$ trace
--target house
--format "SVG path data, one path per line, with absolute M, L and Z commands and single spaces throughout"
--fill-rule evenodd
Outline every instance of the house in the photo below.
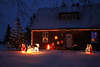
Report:
M 45 44 L 55 44 L 55 47 L 58 48 L 64 47 L 65 48 L 71 48 L 75 45 L 77 45 L 81 47 L 83 50 L 86 46 L 86 44 L 91 42 L 92 43 L 99 43 L 100 37 L 100 17 L 99 19 L 100 15 L 100 7 L 99 9 L 100 4 L 95 4 L 91 5 L 79 6 L 70 8 L 64 7 L 48 8 L 40 8 L 37 13 L 36 16 L 36 17 L 33 24 L 31 28 L 32 32 L 31 30 L 31 45 L 34 45 L 35 43 L 39 43 L 41 48 L 45 48 Z

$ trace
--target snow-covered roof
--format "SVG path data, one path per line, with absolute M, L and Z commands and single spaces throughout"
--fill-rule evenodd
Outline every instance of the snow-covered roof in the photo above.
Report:
M 78 10 L 76 11 L 80 13 L 80 19 L 78 20 L 66 21 L 68 20 L 61 20 L 57 17 L 59 17 L 59 13 L 64 12 L 74 12 L 70 9 L 66 8 L 40 8 L 37 13 L 36 16 L 35 20 L 32 26 L 32 29 L 50 29 L 65 28 L 100 28 L 100 22 L 99 24 L 100 20 L 100 17 L 99 19 L 100 15 L 100 7 L 99 9 L 100 4 L 96 4 L 91 7 L 81 7 L 80 10 Z

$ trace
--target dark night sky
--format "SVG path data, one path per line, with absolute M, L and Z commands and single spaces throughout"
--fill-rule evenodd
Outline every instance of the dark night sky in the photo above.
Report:
M 11 24 L 9 25 L 13 26 L 13 24 L 15 21 L 17 16 L 17 12 L 18 10 L 16 5 L 16 0 L 4 0 L 0 0 L 0 40 L 3 40 L 6 30 L 8 24 Z M 22 1 L 24 3 L 25 11 L 26 13 L 27 11 L 28 16 L 25 15 L 23 20 L 21 16 L 20 18 L 22 19 L 21 22 L 23 27 L 25 28 L 28 24 L 30 22 L 29 19 L 31 15 L 32 17 L 33 13 L 36 13 L 39 7 L 40 8 L 44 8 L 49 7 L 47 8 L 52 8 L 58 6 L 56 7 L 60 7 L 62 3 L 62 0 L 17 0 L 17 2 L 20 1 Z M 64 0 L 67 5 L 68 6 L 69 6 L 73 3 L 76 3 L 80 1 L 78 0 Z M 90 0 L 93 2 L 91 3 L 96 3 L 100 2 L 100 0 Z M 23 6 L 21 6 L 21 10 L 23 10 Z

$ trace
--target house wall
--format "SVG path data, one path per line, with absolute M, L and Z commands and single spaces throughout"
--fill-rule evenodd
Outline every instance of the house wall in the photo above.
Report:
M 99 49 L 97 48 L 100 47 L 100 46 L 96 44 L 100 44 L 99 40 L 100 42 L 100 33 L 99 35 L 100 32 L 98 31 L 61 31 L 63 30 L 57 31 L 52 31 L 48 30 L 46 31 L 41 31 L 41 30 L 37 32 L 35 31 L 33 31 L 34 36 L 33 34 L 33 41 L 35 41 L 31 43 L 33 43 L 33 45 L 37 43 L 41 44 L 40 45 L 40 48 L 45 48 L 47 43 L 43 43 L 42 40 L 42 34 L 43 32 L 47 32 L 48 31 L 48 43 L 51 44 L 54 42 L 55 44 L 56 49 L 58 49 L 62 47 L 65 48 L 71 48 L 71 47 L 75 45 L 73 44 L 77 44 L 80 48 L 81 49 L 85 49 L 87 44 L 90 43 L 95 44 L 91 42 L 91 32 L 97 32 L 98 34 L 97 39 L 98 39 L 97 43 L 94 43 L 97 45 L 93 45 L 94 50 L 95 49 Z M 63 40 L 64 42 L 62 46 L 61 43 L 58 45 L 57 46 L 57 41 L 61 42 L 59 41 Z M 72 37 L 68 39 L 66 36 L 67 34 L 72 36 Z M 56 40 L 53 38 L 56 36 L 58 36 L 58 39 Z

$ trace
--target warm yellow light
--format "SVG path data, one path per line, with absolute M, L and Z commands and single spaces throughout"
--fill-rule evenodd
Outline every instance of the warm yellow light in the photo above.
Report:
M 27 56 L 30 55 L 28 56 L 32 55 L 30 56 L 35 55 L 41 55 L 46 53 L 42 51 L 37 52 L 33 52 L 29 51 L 23 52 L 21 51 L 22 54 Z
M 95 39 L 93 38 L 90 40 L 93 42 L 95 42 Z
M 59 43 L 61 42 L 57 41 L 57 45 L 61 44 Z
M 25 54 L 29 54 L 38 53 L 39 51 L 39 44 L 36 44 L 36 47 L 31 47 L 31 45 L 29 45 L 27 51 L 23 50 L 20 51 Z
M 55 40 L 59 39 L 58 38 L 58 36 L 55 36 Z
M 85 53 L 88 54 L 93 54 L 92 44 L 91 46 L 91 44 L 87 44 L 87 46 L 85 50 Z
M 22 53 L 25 53 L 25 51 L 22 51 Z
M 33 50 L 29 49 L 28 48 L 27 53 L 32 53 L 32 51 Z

